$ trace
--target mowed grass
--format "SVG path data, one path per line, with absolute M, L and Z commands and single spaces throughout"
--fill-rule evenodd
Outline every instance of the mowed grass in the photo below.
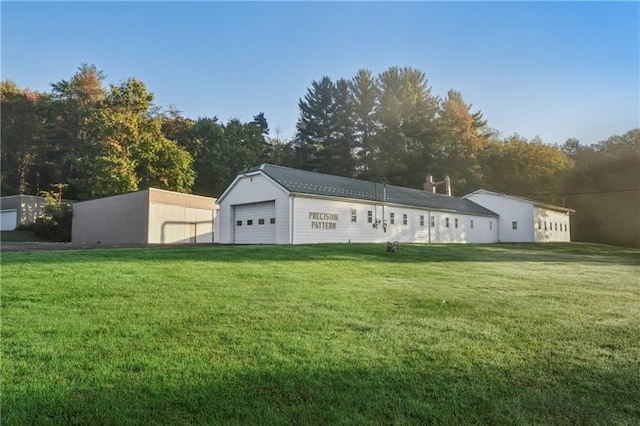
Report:
M 640 250 L 581 244 L 516 245 L 401 245 L 398 254 L 386 253 L 384 245 L 353 245 L 198 247 L 2 253 L 2 424 L 533 424 L 640 424 Z

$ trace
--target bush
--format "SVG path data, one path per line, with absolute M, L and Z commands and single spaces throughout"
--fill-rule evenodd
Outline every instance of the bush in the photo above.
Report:
M 71 241 L 72 209 L 70 205 L 66 203 L 62 203 L 57 205 L 47 203 L 45 207 L 43 216 L 36 220 L 33 229 L 35 235 L 41 238 L 53 241 L 66 242 Z
M 62 201 L 62 192 L 66 185 L 60 184 L 52 185 L 57 188 L 59 192 L 40 191 L 46 198 L 46 202 L 43 211 L 43 215 L 35 221 L 33 228 L 34 234 L 38 237 L 52 241 L 67 242 L 71 241 L 72 213 L 72 206 L 68 203 Z

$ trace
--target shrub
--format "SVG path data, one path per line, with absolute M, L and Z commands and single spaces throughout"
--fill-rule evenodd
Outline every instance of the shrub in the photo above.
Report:
M 68 203 L 62 201 L 62 191 L 66 185 L 59 185 L 53 185 L 58 188 L 58 192 L 46 191 L 41 192 L 45 196 L 46 201 L 42 216 L 35 221 L 33 228 L 35 235 L 41 238 L 53 241 L 66 242 L 71 241 L 72 211 L 72 206 Z

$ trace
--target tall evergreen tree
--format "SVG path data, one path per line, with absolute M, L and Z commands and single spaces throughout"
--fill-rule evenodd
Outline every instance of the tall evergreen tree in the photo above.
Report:
M 329 77 L 325 76 L 319 81 L 313 81 L 304 98 L 299 100 L 298 104 L 300 112 L 300 116 L 296 126 L 297 132 L 294 143 L 296 150 L 296 155 L 299 166 L 303 169 L 315 171 L 323 171 L 323 165 L 321 152 L 328 140 L 332 137 L 336 124 L 334 96 L 335 92 L 335 85 Z
M 371 165 L 369 174 L 394 184 L 412 187 L 421 187 L 426 173 L 435 167 L 437 155 L 437 130 L 435 120 L 439 102 L 438 98 L 431 95 L 431 88 L 427 85 L 426 74 L 412 68 L 402 68 L 392 67 L 378 76 L 378 82 L 381 93 L 376 115 L 380 127 L 375 139 Z
M 369 162 L 372 152 L 372 142 L 376 135 L 377 129 L 377 123 L 375 114 L 378 103 L 379 91 L 371 71 L 362 69 L 358 71 L 351 81 L 351 86 L 353 108 L 354 144 L 357 161 L 357 172 L 366 176 L 370 166 Z

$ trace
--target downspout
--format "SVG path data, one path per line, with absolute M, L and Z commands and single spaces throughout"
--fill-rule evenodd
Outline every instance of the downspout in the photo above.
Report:
M 290 208 L 289 215 L 290 213 L 289 219 L 290 227 L 289 244 L 293 245 L 294 241 L 294 202 L 295 194 L 290 194 Z

